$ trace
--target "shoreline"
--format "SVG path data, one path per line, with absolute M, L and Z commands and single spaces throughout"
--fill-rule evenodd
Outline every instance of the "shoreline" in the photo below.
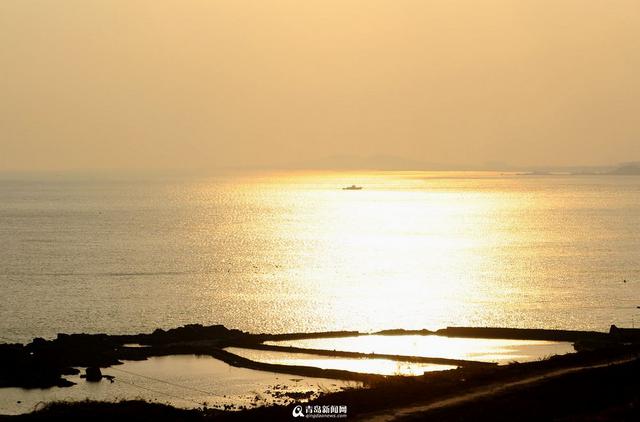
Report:
M 254 334 L 226 328 L 220 325 L 208 326 L 194 324 L 168 330 L 158 329 L 151 333 L 132 335 L 80 334 L 59 334 L 55 340 L 35 339 L 27 344 L 0 344 L 0 387 L 39 388 L 73 386 L 63 376 L 79 373 L 78 367 L 106 368 L 120 364 L 122 360 L 144 360 L 151 357 L 194 354 L 211 356 L 232 366 L 290 375 L 362 382 L 365 388 L 324 394 L 310 402 L 324 404 L 348 403 L 356 414 L 373 412 L 461 393 L 471 388 L 498 382 L 507 382 L 553 370 L 559 370 L 579 366 L 600 364 L 623 358 L 635 358 L 639 350 L 640 330 L 612 327 L 610 332 L 503 328 L 495 327 L 448 327 L 437 331 L 392 329 L 371 333 L 363 333 L 350 331 L 276 334 Z M 494 363 L 418 356 L 365 353 L 268 345 L 263 342 L 270 341 L 365 336 L 369 335 L 386 336 L 413 335 L 455 337 L 461 338 L 535 340 L 572 342 L 576 352 L 565 355 L 557 355 L 538 361 L 500 365 Z M 259 362 L 225 351 L 227 347 L 366 359 L 376 358 L 402 361 L 456 365 L 457 369 L 426 373 L 420 376 L 378 375 L 338 369 L 326 369 L 310 366 L 287 365 Z M 222 410 L 201 409 L 198 417 L 208 417 L 215 412 L 216 418 L 233 418 L 240 413 L 246 416 L 283 412 L 288 406 L 277 405 L 230 412 Z M 45 407 L 64 408 L 73 413 L 83 405 L 76 403 L 58 404 Z M 126 404 L 112 403 L 113 406 L 126 408 L 132 404 L 129 400 Z M 101 402 L 86 402 L 99 407 Z M 146 406 L 135 405 L 138 410 Z
M 120 364 L 122 360 L 142 360 L 155 356 L 191 354 L 212 356 L 234 366 L 297 375 L 325 378 L 345 379 L 366 382 L 380 378 L 374 374 L 365 374 L 348 371 L 263 363 L 250 360 L 224 350 L 229 347 L 316 354 L 335 357 L 380 358 L 401 361 L 472 366 L 494 365 L 492 363 L 455 359 L 387 354 L 371 354 L 265 345 L 265 341 L 273 341 L 381 335 L 393 336 L 404 335 L 443 336 L 449 337 L 529 340 L 570 341 L 577 350 L 587 346 L 615 343 L 619 341 L 620 332 L 609 332 L 526 329 L 479 327 L 448 327 L 437 331 L 392 329 L 369 333 L 353 331 L 339 331 L 279 334 L 253 334 L 219 325 L 207 326 L 193 324 L 167 330 L 157 329 L 151 333 L 144 333 L 132 335 L 84 334 L 60 334 L 53 340 L 38 338 L 27 344 L 0 344 L 0 366 L 4 374 L 0 379 L 0 387 L 40 388 L 71 386 L 62 376 L 77 374 L 77 367 L 94 367 L 103 368 Z M 131 344 L 139 344 L 147 347 L 127 347 Z

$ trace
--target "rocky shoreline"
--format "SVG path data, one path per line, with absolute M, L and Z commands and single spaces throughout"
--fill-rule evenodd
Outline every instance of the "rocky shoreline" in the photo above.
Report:
M 78 368 L 86 368 L 95 380 L 100 380 L 99 369 L 119 364 L 124 360 L 143 360 L 150 357 L 185 354 L 208 355 L 233 366 L 293 375 L 359 381 L 368 388 L 327 394 L 312 401 L 319 403 L 349 403 L 359 413 L 418 400 L 439 397 L 489 382 L 512 379 L 547 370 L 575 365 L 585 365 L 637 354 L 640 346 L 640 330 L 622 329 L 612 326 L 608 333 L 581 331 L 472 327 L 449 327 L 438 331 L 420 330 L 387 330 L 374 333 L 364 333 L 348 331 L 280 334 L 254 334 L 227 328 L 221 325 L 207 326 L 195 324 L 167 330 L 158 329 L 148 334 L 125 335 L 89 334 L 60 334 L 53 340 L 38 338 L 27 344 L 0 344 L 0 387 L 40 388 L 73 386 L 64 376 L 78 373 Z M 266 341 L 320 338 L 363 336 L 371 334 L 382 335 L 432 335 L 458 337 L 567 341 L 573 342 L 577 352 L 536 362 L 498 366 L 492 363 L 428 357 L 358 353 L 266 345 Z M 296 353 L 311 353 L 327 356 L 359 358 L 383 358 L 392 360 L 448 364 L 455 365 L 459 369 L 429 373 L 416 377 L 386 376 L 304 366 L 271 364 L 253 361 L 226 351 L 227 346 Z M 247 416 L 283 411 L 278 406 L 242 411 Z M 220 417 L 219 411 L 209 410 L 199 416 L 215 414 Z M 69 404 L 69 409 L 79 405 Z

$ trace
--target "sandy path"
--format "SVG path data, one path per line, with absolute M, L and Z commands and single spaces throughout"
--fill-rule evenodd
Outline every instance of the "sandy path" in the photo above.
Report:
M 436 401 L 428 404 L 400 407 L 363 415 L 357 419 L 362 420 L 381 422 L 392 421 L 400 417 L 408 416 L 412 414 L 425 412 L 449 406 L 457 405 L 466 402 L 486 397 L 528 384 L 532 384 L 546 379 L 584 370 L 598 368 L 630 362 L 637 359 L 633 357 L 595 365 L 587 366 L 574 367 L 553 371 L 511 382 L 493 384 L 481 387 L 457 396 Z

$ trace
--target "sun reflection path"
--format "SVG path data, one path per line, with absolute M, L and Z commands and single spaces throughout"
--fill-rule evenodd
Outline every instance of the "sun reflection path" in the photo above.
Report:
M 213 273 L 194 288 L 203 299 L 201 312 L 212 314 L 202 320 L 223 319 L 238 328 L 249 329 L 243 315 L 252 314 L 252 321 L 265 321 L 263 331 L 279 332 L 351 329 L 370 331 L 393 328 L 436 329 L 449 325 L 496 325 L 525 327 L 540 326 L 539 309 L 548 295 L 549 283 L 557 283 L 543 257 L 530 255 L 545 250 L 526 246 L 551 239 L 553 233 L 531 230 L 536 212 L 549 206 L 547 199 L 520 187 L 527 180 L 491 173 L 354 172 L 350 173 L 303 173 L 264 175 L 236 180 L 227 186 L 202 186 L 203 191 L 193 194 L 204 208 L 201 218 L 193 220 L 193 244 L 210 244 L 210 254 L 199 257 Z M 207 197 L 212 203 L 223 202 L 237 212 L 229 214 L 207 209 Z M 353 184 L 364 186 L 361 191 L 345 191 L 341 188 Z
M 291 238 L 305 251 L 281 273 L 288 287 L 315 311 L 322 310 L 326 324 L 335 327 L 359 327 L 363 326 L 424 328 L 431 321 L 424 321 L 420 314 L 449 314 L 454 309 L 458 320 L 468 321 L 473 319 L 479 303 L 506 301 L 513 291 L 502 285 L 487 286 L 486 271 L 496 271 L 497 258 L 482 252 L 513 240 L 504 238 L 514 233 L 505 231 L 499 218 L 487 218 L 487 214 L 498 214 L 514 200 L 494 193 L 469 190 L 453 191 L 444 188 L 441 179 L 392 178 L 375 174 L 329 175 L 320 178 L 295 179 L 298 184 L 288 198 L 291 211 L 288 218 L 271 220 L 276 237 Z M 351 180 L 366 187 L 361 192 L 344 191 L 338 188 Z M 412 321 L 407 321 L 406 309 L 423 309 Z

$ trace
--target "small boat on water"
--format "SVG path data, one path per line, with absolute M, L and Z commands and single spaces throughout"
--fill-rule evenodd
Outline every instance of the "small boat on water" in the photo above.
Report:
M 343 187 L 342 190 L 359 190 L 363 189 L 362 186 L 350 185 L 352 186 Z

